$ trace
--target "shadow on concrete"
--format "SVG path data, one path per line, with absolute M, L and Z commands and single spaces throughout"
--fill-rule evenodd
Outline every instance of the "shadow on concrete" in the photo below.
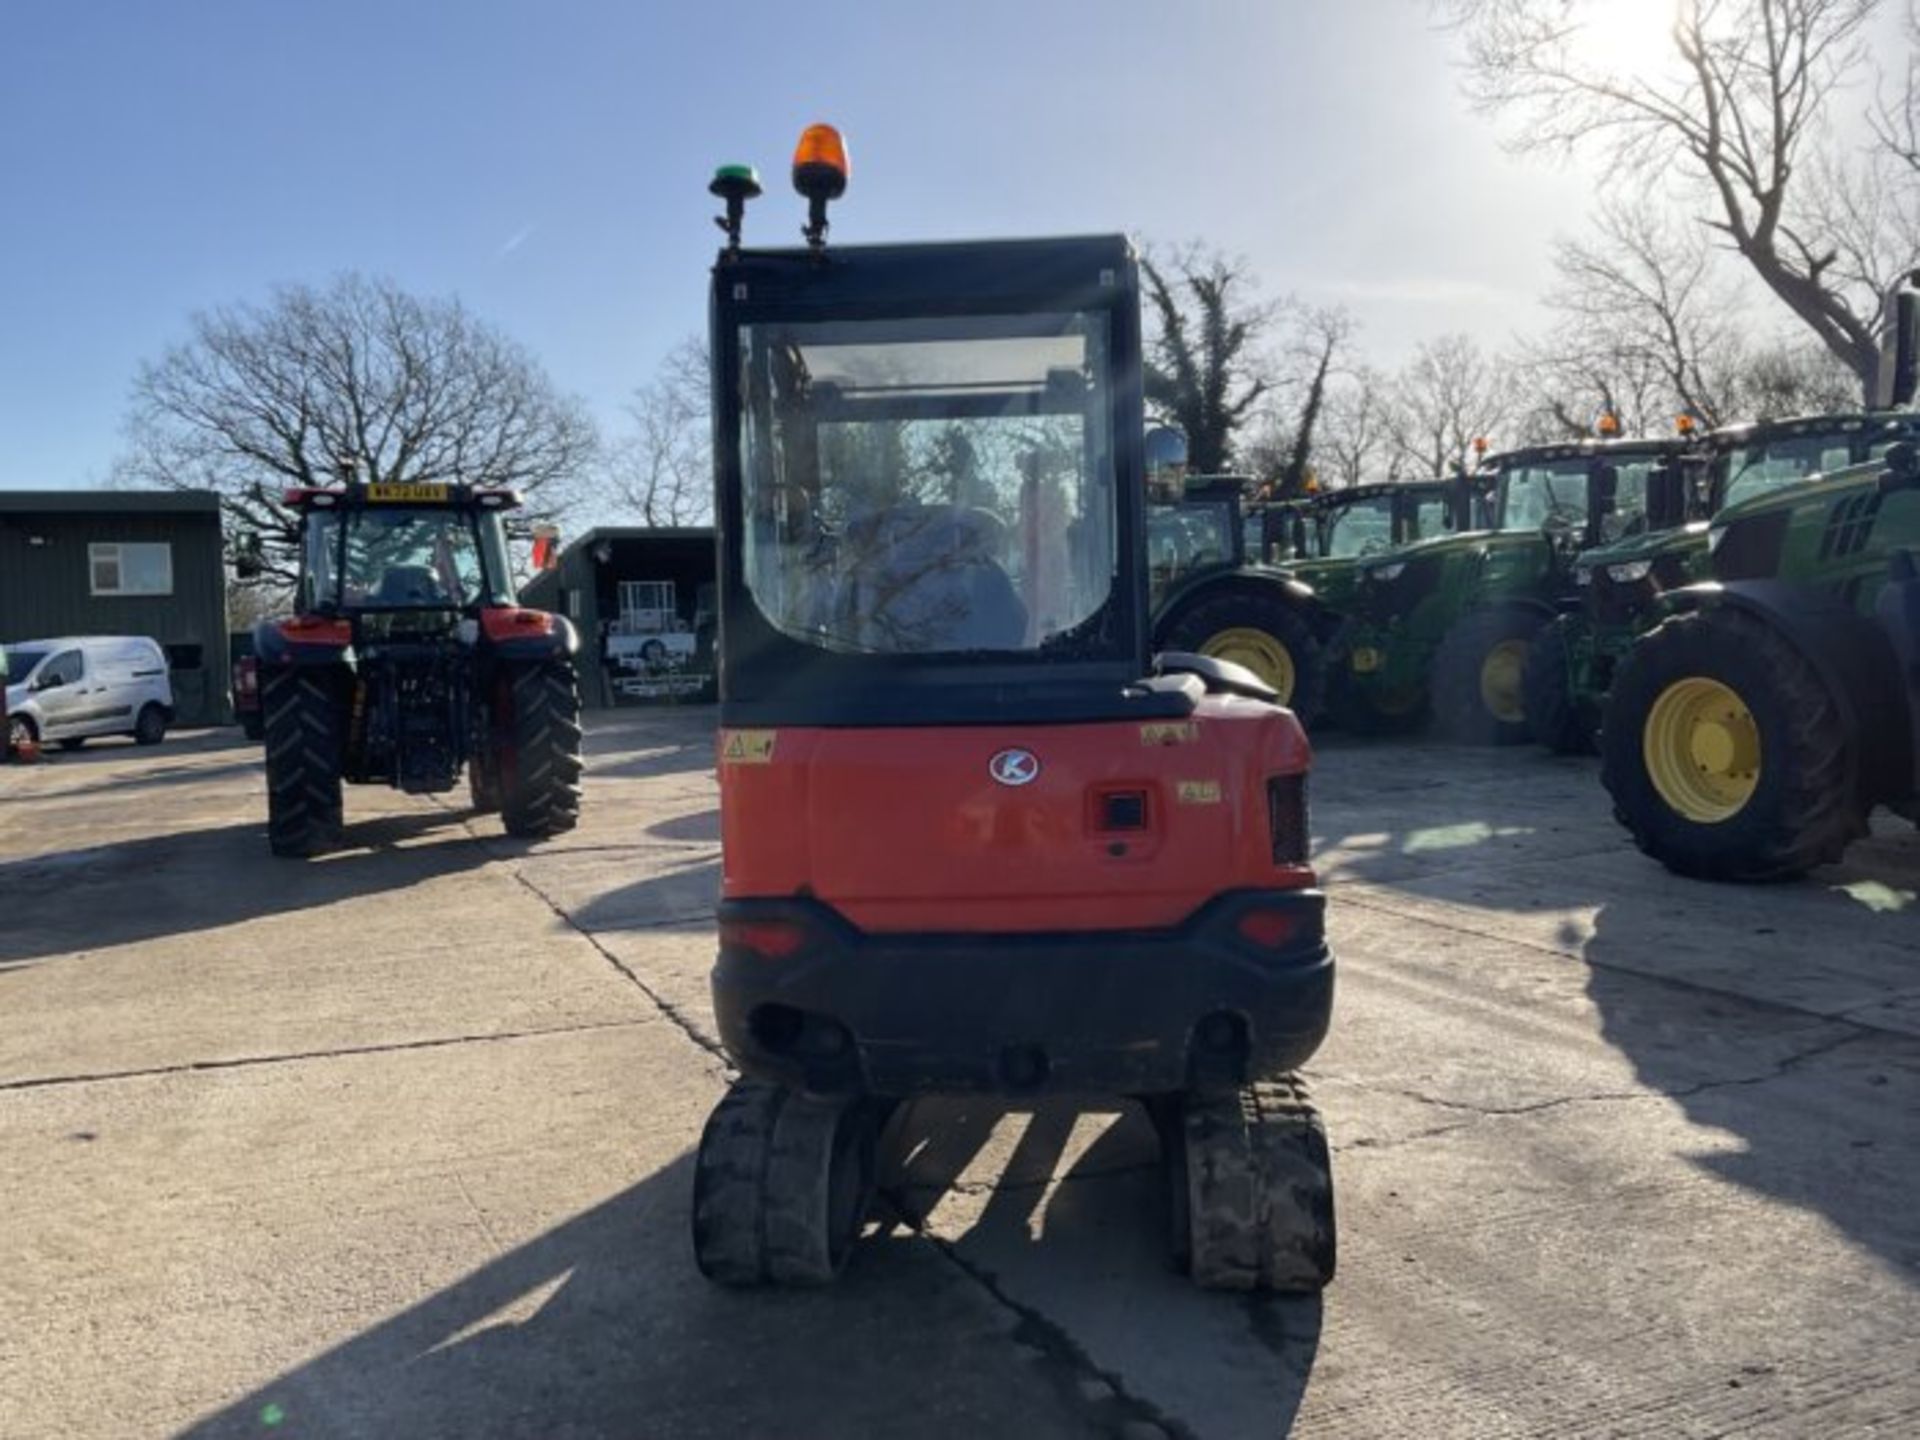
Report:
M 718 854 L 702 854 L 662 864 L 646 878 L 600 894 L 582 904 L 568 908 L 571 922 L 586 933 L 648 929 L 689 924 L 709 925 L 716 913 L 723 865 Z
M 422 844 L 412 843 L 464 825 L 465 813 L 439 810 L 349 820 L 340 850 L 312 860 L 280 859 L 269 854 L 263 822 L 250 822 L 157 835 L 0 863 L 0 893 L 7 897 L 0 933 L 0 967 L 15 968 L 28 961 L 215 929 L 255 918 L 324 906 L 349 898 L 403 889 L 437 877 L 477 867 L 496 857 L 486 839 L 463 832 Z
M 657 1173 L 491 1262 L 440 1292 L 269 1382 L 184 1432 L 194 1440 L 254 1440 L 273 1433 L 310 1437 L 679 1436 L 1116 1436 L 1134 1422 L 1162 1419 L 1150 1406 L 1098 1384 L 1073 1342 L 1020 1300 L 1016 1274 L 985 1275 L 964 1253 L 973 1241 L 1025 1230 L 1043 1190 L 1015 1186 L 990 1204 L 965 1241 L 935 1247 L 897 1220 L 876 1221 L 839 1284 L 826 1290 L 725 1292 L 704 1282 L 693 1266 L 687 1232 L 692 1158 L 684 1155 Z M 1153 1231 L 1160 1217 L 1148 1212 L 1125 1219 L 1074 1201 L 1106 1162 L 1097 1143 L 1055 1191 L 1041 1239 L 1024 1243 L 1034 1255 L 1076 1251 L 1101 1256 L 1100 1288 L 1085 1296 L 1146 1343 L 1173 1357 L 1193 1344 L 1188 1328 L 1196 1313 L 1233 1315 L 1245 1301 L 1195 1291 L 1147 1261 L 1115 1224 Z M 915 1172 L 921 1191 L 987 1133 L 976 1128 L 959 1137 L 927 1136 Z M 1066 1132 L 1057 1118 L 1036 1127 L 1014 1165 L 1048 1166 Z M 1293 1411 L 1263 1401 L 1261 1434 L 1285 1434 Z M 1295 1337 L 1288 1372 L 1304 1377 L 1316 1343 Z M 896 1142 L 915 1147 L 911 1114 Z M 1269 1376 L 1248 1376 L 1248 1386 L 1271 1390 Z
M 1704 973 L 1678 956 L 1668 967 L 1645 914 L 1625 904 L 1602 907 L 1585 950 L 1588 994 L 1599 1012 L 1604 1038 L 1630 1061 L 1640 1081 L 1677 1101 L 1691 1121 L 1737 1138 L 1739 1146 L 1699 1153 L 1692 1163 L 1746 1190 L 1818 1215 L 1920 1286 L 1920 1212 L 1911 1199 L 1920 1185 L 1920 1153 L 1913 1144 L 1920 1107 L 1920 1038 L 1731 993 L 1721 986 L 1741 979 Z M 1743 953 L 1739 934 L 1727 935 L 1726 965 L 1783 963 L 1784 957 Z M 1920 954 L 1908 936 L 1907 974 L 1887 979 L 1920 985 Z M 1812 926 L 1800 939 L 1811 955 L 1828 943 Z M 1884 916 L 1889 926 L 1912 925 L 1911 917 Z
M 645 833 L 653 838 L 675 842 L 690 843 L 707 842 L 718 843 L 721 837 L 720 812 L 717 807 L 694 814 L 676 817 L 648 826 Z

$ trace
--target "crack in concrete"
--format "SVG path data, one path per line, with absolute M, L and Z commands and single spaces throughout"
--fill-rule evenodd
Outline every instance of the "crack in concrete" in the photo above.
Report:
M 958 1244 L 932 1232 L 902 1202 L 896 1188 L 883 1188 L 879 1193 L 898 1220 L 1019 1321 L 1013 1336 L 1014 1342 L 1036 1350 L 1074 1375 L 1104 1383 L 1113 1393 L 1114 1399 L 1126 1412 L 1126 1422 L 1144 1422 L 1157 1426 L 1175 1440 L 1198 1440 L 1196 1431 L 1132 1390 L 1119 1372 L 1100 1366 L 1064 1326 L 1009 1294 L 994 1272 L 959 1252 Z M 1093 1409 L 1107 1402 L 1086 1400 L 1082 1391 L 1081 1403 Z M 1113 1425 L 1115 1433 L 1124 1427 Z
M 1515 1106 L 1495 1106 L 1446 1098 L 1408 1087 L 1383 1084 L 1327 1071 L 1316 1071 L 1318 1077 L 1378 1094 L 1392 1094 L 1440 1109 L 1471 1115 L 1471 1120 L 1385 1141 L 1356 1143 L 1358 1148 L 1387 1148 L 1458 1131 L 1482 1120 L 1531 1115 L 1575 1105 L 1629 1103 L 1656 1100 L 1686 1100 L 1711 1091 L 1760 1085 L 1784 1078 L 1798 1068 L 1847 1046 L 1875 1037 L 1880 1032 L 1858 1030 L 1829 1038 L 1782 1058 L 1759 1074 L 1703 1081 L 1683 1087 L 1668 1089 L 1653 1087 L 1624 1091 L 1601 1091 L 1559 1096 Z
M 720 1062 L 728 1076 L 736 1075 L 737 1069 L 717 1039 L 705 1033 L 692 1018 L 642 979 L 639 974 L 599 940 L 594 933 L 585 929 L 558 903 L 515 867 L 511 870 L 514 880 L 539 900 L 565 925 L 586 940 L 603 959 L 647 998 L 663 1016 L 698 1047 Z
M 24 1079 L 0 1082 L 0 1093 L 84 1084 L 175 1075 L 444 1048 L 453 1046 L 529 1039 L 628 1028 L 656 1022 L 650 1018 L 597 1022 L 513 1031 L 468 1034 L 380 1044 L 186 1062 L 170 1065 L 71 1075 L 31 1077 Z

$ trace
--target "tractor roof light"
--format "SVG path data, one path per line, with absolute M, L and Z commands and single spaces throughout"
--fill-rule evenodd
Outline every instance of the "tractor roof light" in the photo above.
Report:
M 1676 433 L 1683 438 L 1692 438 L 1697 430 L 1697 421 L 1691 414 L 1683 413 L 1675 417 Z
M 829 124 L 812 124 L 803 131 L 793 156 L 792 181 L 795 190 L 809 202 L 809 217 L 803 232 L 810 247 L 816 250 L 824 246 L 828 226 L 826 205 L 844 195 L 850 176 L 850 166 L 845 142 L 839 131 Z
M 741 230 L 746 202 L 762 195 L 762 189 L 757 172 L 753 166 L 745 164 L 726 164 L 717 168 L 708 191 L 725 202 L 726 214 L 715 218 L 715 222 L 728 237 L 728 254 L 737 256 L 741 242 Z
M 1601 412 L 1596 423 L 1596 429 L 1599 436 L 1604 439 L 1615 439 L 1621 435 L 1621 421 L 1616 413 L 1609 410 Z

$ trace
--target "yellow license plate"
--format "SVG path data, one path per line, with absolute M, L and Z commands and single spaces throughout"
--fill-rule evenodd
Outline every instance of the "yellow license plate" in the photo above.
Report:
M 405 483 L 374 483 L 368 486 L 368 499 L 373 502 L 390 503 L 421 503 L 444 502 L 449 498 L 449 487 L 445 484 Z

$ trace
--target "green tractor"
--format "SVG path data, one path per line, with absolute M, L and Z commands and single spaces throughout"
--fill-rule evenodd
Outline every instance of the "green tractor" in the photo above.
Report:
M 1343 611 L 1358 590 L 1361 562 L 1428 539 L 1477 527 L 1473 483 L 1463 476 L 1450 480 L 1356 485 L 1285 504 L 1283 513 L 1268 522 L 1267 559 L 1311 587 L 1323 602 Z
M 1254 481 L 1237 476 L 1202 476 L 1158 481 L 1149 486 L 1146 520 L 1154 647 L 1195 653 L 1244 665 L 1266 682 L 1306 725 L 1319 715 L 1326 693 L 1325 650 L 1339 625 L 1339 616 L 1306 585 L 1286 572 L 1249 560 L 1246 493 Z
M 1390 555 L 1364 561 L 1330 664 L 1337 679 L 1335 713 L 1340 722 L 1363 732 L 1411 728 L 1431 711 L 1445 735 L 1468 743 L 1515 744 L 1529 739 L 1522 679 L 1531 645 L 1555 616 L 1560 597 L 1570 590 L 1576 556 L 1644 525 L 1648 476 L 1685 449 L 1680 440 L 1578 440 L 1516 450 L 1487 458 L 1473 478 L 1488 489 L 1486 527 L 1420 541 Z
M 1601 730 L 1602 774 L 1619 818 L 1641 850 L 1678 873 L 1702 878 L 1753 881 L 1789 878 L 1841 856 L 1879 804 L 1920 821 L 1920 447 L 1902 441 L 1881 460 L 1728 505 L 1712 522 L 1707 543 L 1712 580 L 1666 592 L 1658 600 L 1662 621 L 1639 640 L 1614 676 Z M 1912 405 L 1920 346 L 1920 294 L 1905 286 L 1891 296 L 1876 402 L 1883 408 Z
M 1726 515 L 1805 479 L 1880 458 L 1894 442 L 1920 437 L 1920 416 L 1907 412 L 1867 412 L 1753 422 L 1721 428 L 1705 436 L 1700 448 L 1649 479 L 1646 527 L 1579 556 L 1565 612 L 1543 631 L 1530 651 L 1523 681 L 1526 716 L 1536 739 L 1559 753 L 1591 752 L 1615 671 L 1640 637 L 1662 618 L 1659 601 L 1666 591 L 1708 579 L 1709 517 Z

